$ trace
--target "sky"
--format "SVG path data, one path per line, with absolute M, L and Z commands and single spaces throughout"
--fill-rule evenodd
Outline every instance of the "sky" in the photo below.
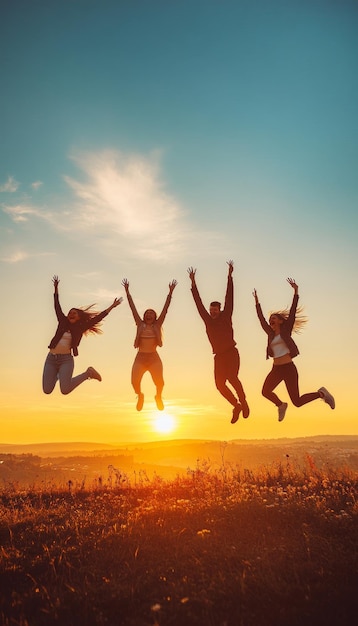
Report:
M 348 0 L 61 0 L 4 0 L 0 28 L 1 97 L 0 102 L 0 204 L 1 354 L 0 367 L 1 443 L 30 443 L 60 441 L 139 442 L 172 438 L 225 440 L 358 434 L 357 354 L 358 108 L 358 4 Z M 42 393 L 42 369 L 55 328 L 52 276 L 59 275 L 60 301 L 64 310 L 94 303 L 99 311 L 108 307 L 115 297 L 126 296 L 121 281 L 128 277 L 133 298 L 141 315 L 147 307 L 161 312 L 172 278 L 178 281 L 164 326 L 164 346 L 158 349 L 164 365 L 164 414 L 173 422 L 167 433 L 160 430 L 150 374 L 142 379 L 146 405 L 139 414 L 130 380 L 134 350 L 135 325 L 126 300 L 105 319 L 101 336 L 83 338 L 75 362 L 75 375 L 94 365 L 104 380 L 88 380 L 69 395 L 62 396 L 57 385 L 51 396 Z M 301 394 L 325 386 L 336 397 L 336 410 L 319 400 L 296 409 L 290 402 L 284 422 L 278 424 L 276 407 L 260 395 L 263 382 L 272 365 L 265 356 L 266 338 L 257 320 L 252 292 L 256 288 L 265 315 L 291 304 L 292 290 L 285 278 L 295 277 L 308 323 L 296 340 L 301 354 L 294 360 L 299 372 Z M 206 307 L 213 300 L 224 301 L 228 260 L 234 260 L 235 303 L 233 325 L 241 360 L 240 375 L 250 407 L 250 417 L 231 426 L 231 407 L 214 387 L 212 351 L 191 295 L 187 267 L 195 267 L 198 287 Z M 283 384 L 277 389 L 283 401 L 289 400 Z

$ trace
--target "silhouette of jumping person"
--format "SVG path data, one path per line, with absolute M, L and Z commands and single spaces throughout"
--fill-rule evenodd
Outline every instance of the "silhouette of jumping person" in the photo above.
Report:
M 129 290 L 129 282 L 125 277 L 121 282 L 125 289 L 129 305 L 131 309 L 137 328 L 134 346 L 138 350 L 132 367 L 131 382 L 135 392 L 138 395 L 136 407 L 137 411 L 141 411 L 144 403 L 144 395 L 141 390 L 141 383 L 144 373 L 149 371 L 152 377 L 156 390 L 155 400 L 158 410 L 162 411 L 164 408 L 162 397 L 162 393 L 164 385 L 163 372 L 163 365 L 160 357 L 157 351 L 157 347 L 163 346 L 162 333 L 162 326 L 166 316 L 171 300 L 173 291 L 177 284 L 177 280 L 172 280 L 169 284 L 169 292 L 162 311 L 158 318 L 154 309 L 147 309 L 144 313 L 142 320 L 135 306 Z
M 196 269 L 189 267 L 187 271 L 191 280 L 191 290 L 198 311 L 205 324 L 206 332 L 214 354 L 214 374 L 216 387 L 222 395 L 233 407 L 231 423 L 237 423 L 242 409 L 244 419 L 248 417 L 250 412 L 242 384 L 238 377 L 240 362 L 240 358 L 234 337 L 232 322 L 233 306 L 233 281 L 232 276 L 234 265 L 232 260 L 227 262 L 228 268 L 228 276 L 224 307 L 221 311 L 221 303 L 217 301 L 210 302 L 209 313 L 202 303 L 196 283 Z M 236 392 L 238 400 L 226 383 L 229 382 Z
M 78 347 L 83 335 L 92 334 L 101 334 L 100 321 L 114 308 L 122 302 L 122 298 L 116 298 L 108 308 L 100 313 L 93 312 L 92 306 L 85 308 L 71 308 L 67 316 L 63 313 L 59 301 L 58 286 L 60 282 L 57 275 L 53 276 L 54 291 L 54 305 L 58 323 L 56 332 L 49 345 L 49 351 L 44 365 L 42 382 L 44 394 L 51 394 L 58 379 L 61 393 L 66 395 L 70 393 L 79 385 L 88 379 L 102 380 L 100 374 L 91 366 L 84 372 L 72 378 L 74 367 L 74 356 L 78 356 Z
M 253 292 L 257 313 L 261 326 L 268 336 L 266 352 L 266 358 L 273 357 L 273 367 L 263 383 L 262 395 L 278 407 L 278 421 L 280 422 L 284 419 L 288 404 L 280 400 L 273 390 L 283 381 L 286 386 L 289 396 L 293 404 L 298 407 L 318 399 L 323 399 L 333 410 L 335 406 L 335 399 L 324 386 L 317 391 L 299 395 L 298 372 L 293 360 L 299 353 L 297 346 L 292 338 L 292 332 L 298 332 L 308 320 L 301 315 L 301 310 L 298 306 L 298 286 L 293 278 L 286 278 L 294 291 L 293 299 L 290 309 L 285 309 L 271 314 L 268 323 L 263 315 L 256 288 Z

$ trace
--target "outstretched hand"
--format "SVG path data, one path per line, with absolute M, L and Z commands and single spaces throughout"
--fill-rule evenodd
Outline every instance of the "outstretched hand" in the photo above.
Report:
M 52 280 L 53 282 L 54 288 L 56 292 L 57 292 L 59 281 L 60 283 L 58 276 L 56 275 L 54 275 Z
M 107 314 L 108 313 L 114 308 L 118 306 L 123 300 L 123 298 L 121 297 L 119 298 L 115 298 L 113 302 L 106 310 Z
M 187 270 L 188 273 L 192 283 L 193 284 L 195 283 L 195 279 L 196 269 L 192 268 L 194 267 L 189 267 Z
M 121 283 L 124 288 L 125 288 L 126 293 L 128 293 L 129 287 L 129 282 L 127 278 L 124 278 Z
M 227 264 L 229 268 L 228 275 L 231 276 L 233 272 L 234 268 L 234 264 L 233 260 L 229 260 L 228 262 L 227 260 Z
M 169 283 L 169 293 L 172 294 L 172 293 L 175 288 L 177 284 L 177 281 L 178 280 L 174 279 Z
M 293 278 L 288 277 L 287 280 L 287 281 L 291 286 L 294 290 L 295 294 L 299 293 L 298 292 L 298 286 Z
M 255 288 L 252 293 L 252 296 L 253 294 L 255 300 L 255 304 L 258 304 L 259 302 L 257 292 Z

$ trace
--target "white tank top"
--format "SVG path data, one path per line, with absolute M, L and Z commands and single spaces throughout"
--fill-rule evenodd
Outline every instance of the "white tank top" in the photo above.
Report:
M 275 335 L 274 339 L 272 340 L 270 345 L 272 349 L 274 358 L 282 357 L 283 356 L 287 354 L 289 354 L 289 350 L 286 344 L 282 338 L 280 334 L 279 335 Z
M 58 343 L 57 344 L 54 349 L 50 350 L 54 354 L 66 354 L 71 353 L 71 347 L 72 337 L 70 332 L 66 331 L 62 336 Z

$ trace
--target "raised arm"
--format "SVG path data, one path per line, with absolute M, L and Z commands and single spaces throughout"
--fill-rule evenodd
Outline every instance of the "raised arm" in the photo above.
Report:
M 204 322 L 210 317 L 209 313 L 205 308 L 202 302 L 196 283 L 196 271 L 193 267 L 189 267 L 187 271 L 189 275 L 191 282 L 191 289 L 194 300 L 198 311 Z
M 172 294 L 177 284 L 177 282 L 174 278 L 169 284 L 169 292 L 167 297 L 162 311 L 159 317 L 158 316 L 157 324 L 162 325 L 166 316 L 171 300 Z
M 299 297 L 298 290 L 298 286 L 294 279 L 289 277 L 287 281 L 293 289 L 294 290 L 294 294 L 293 299 L 287 320 L 285 321 L 292 330 L 295 320 L 296 313 Z
M 255 301 L 256 310 L 261 326 L 266 333 L 270 331 L 270 327 L 263 314 L 256 289 L 254 289 L 252 293 Z
M 227 261 L 228 269 L 228 273 L 227 286 L 225 298 L 224 311 L 231 316 L 233 312 L 233 300 L 234 296 L 233 291 L 233 281 L 232 277 L 234 266 L 234 264 L 232 260 Z
M 59 302 L 59 295 L 58 286 L 60 281 L 57 275 L 54 275 L 52 280 L 54 287 L 54 305 L 56 316 L 58 320 L 59 321 L 65 317 Z
M 122 279 L 122 284 L 125 289 L 128 302 L 132 312 L 135 321 L 137 325 L 142 321 L 135 306 L 131 295 L 129 291 L 129 282 L 127 278 Z

